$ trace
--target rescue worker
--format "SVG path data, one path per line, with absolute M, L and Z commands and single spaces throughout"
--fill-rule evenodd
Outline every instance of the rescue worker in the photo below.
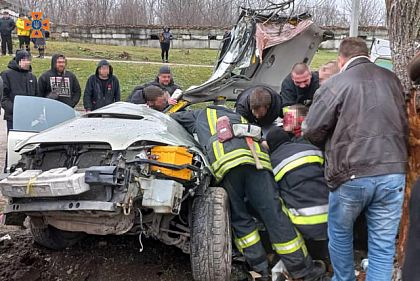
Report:
M 296 104 L 303 104 L 309 106 L 312 102 L 313 96 L 315 92 L 319 87 L 319 73 L 316 71 L 311 73 L 309 66 L 304 63 L 296 63 L 292 68 L 291 72 L 283 81 L 281 87 L 281 95 L 284 107 Z
M 323 165 L 324 161 L 323 154 L 318 148 L 310 144 L 292 142 L 287 132 L 279 127 L 275 127 L 267 134 L 267 139 L 273 171 L 280 195 L 284 203 L 283 208 L 284 212 L 288 214 L 289 218 L 303 236 L 308 247 L 309 252 L 313 258 L 320 259 L 326 259 L 328 255 L 327 232 L 328 196 L 328 188 L 324 176 L 324 169 Z
M 24 49 L 24 47 L 27 52 L 30 52 L 30 30 L 25 30 L 25 20 L 28 20 L 28 18 L 25 14 L 21 13 L 20 13 L 18 18 L 16 22 L 16 26 L 19 43 L 19 49 Z
M 283 117 L 282 110 L 282 101 L 280 95 L 270 88 L 266 86 L 251 86 L 243 91 L 238 97 L 235 105 L 236 111 L 251 123 L 256 124 L 262 128 L 264 132 L 268 131 L 279 117 Z
M 257 280 L 271 280 L 265 251 L 256 225 L 246 206 L 245 197 L 261 218 L 269 234 L 273 248 L 280 256 L 288 271 L 293 278 L 305 280 L 317 280 L 326 270 L 317 264 L 312 263 L 312 259 L 308 253 L 302 236 L 293 226 L 286 214 L 282 212 L 275 183 L 272 174 L 272 168 L 268 154 L 264 150 L 257 142 L 253 143 L 259 160 L 262 165 L 263 169 L 256 169 L 256 162 L 244 137 L 229 136 L 229 130 L 225 127 L 218 130 L 217 119 L 226 116 L 231 124 L 246 123 L 248 122 L 238 114 L 228 108 L 213 105 L 203 109 L 174 113 L 170 115 L 192 134 L 196 134 L 200 143 L 205 150 L 216 182 L 225 188 L 229 197 L 231 212 L 231 220 L 236 238 L 235 243 L 246 259 L 252 269 L 263 276 Z M 218 138 L 224 138 L 221 142 Z

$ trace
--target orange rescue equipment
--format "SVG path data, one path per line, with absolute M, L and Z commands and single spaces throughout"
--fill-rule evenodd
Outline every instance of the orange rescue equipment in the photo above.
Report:
M 175 165 L 179 165 L 192 164 L 193 154 L 188 152 L 187 148 L 183 147 L 175 146 L 156 146 L 151 149 L 151 158 L 159 162 L 171 164 Z M 181 170 L 177 170 L 151 165 L 151 171 L 158 172 L 170 177 L 176 178 L 184 180 L 190 180 L 192 175 L 192 171 L 187 168 Z

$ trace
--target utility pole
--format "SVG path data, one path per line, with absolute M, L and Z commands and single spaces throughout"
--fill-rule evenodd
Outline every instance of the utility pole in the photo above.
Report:
M 350 37 L 357 37 L 358 35 L 359 13 L 360 15 L 360 0 L 352 0 L 352 10 L 351 14 L 350 33 Z

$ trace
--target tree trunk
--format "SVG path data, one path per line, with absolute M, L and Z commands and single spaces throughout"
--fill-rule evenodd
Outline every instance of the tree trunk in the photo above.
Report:
M 407 177 L 407 182 L 403 207 L 403 212 L 399 236 L 397 255 L 399 265 L 402 266 L 404 259 L 404 249 L 407 237 L 409 221 L 408 212 L 408 204 L 411 192 L 411 188 L 414 184 L 415 180 L 420 176 L 420 94 L 418 90 L 416 96 L 416 90 L 410 81 L 407 72 L 407 65 L 414 55 L 416 51 L 415 41 L 420 39 L 420 0 L 386 0 L 387 12 L 387 18 L 389 30 L 389 37 L 391 42 L 391 46 L 394 71 L 400 79 L 403 85 L 405 93 L 410 94 L 410 101 L 408 106 L 409 124 L 409 161 Z

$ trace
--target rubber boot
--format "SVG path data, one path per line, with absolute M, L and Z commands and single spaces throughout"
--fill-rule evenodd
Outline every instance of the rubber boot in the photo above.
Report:
M 325 275 L 326 271 L 326 267 L 324 263 L 320 261 L 313 261 L 313 267 L 312 271 L 303 278 L 303 281 L 319 281 L 324 280 Z

